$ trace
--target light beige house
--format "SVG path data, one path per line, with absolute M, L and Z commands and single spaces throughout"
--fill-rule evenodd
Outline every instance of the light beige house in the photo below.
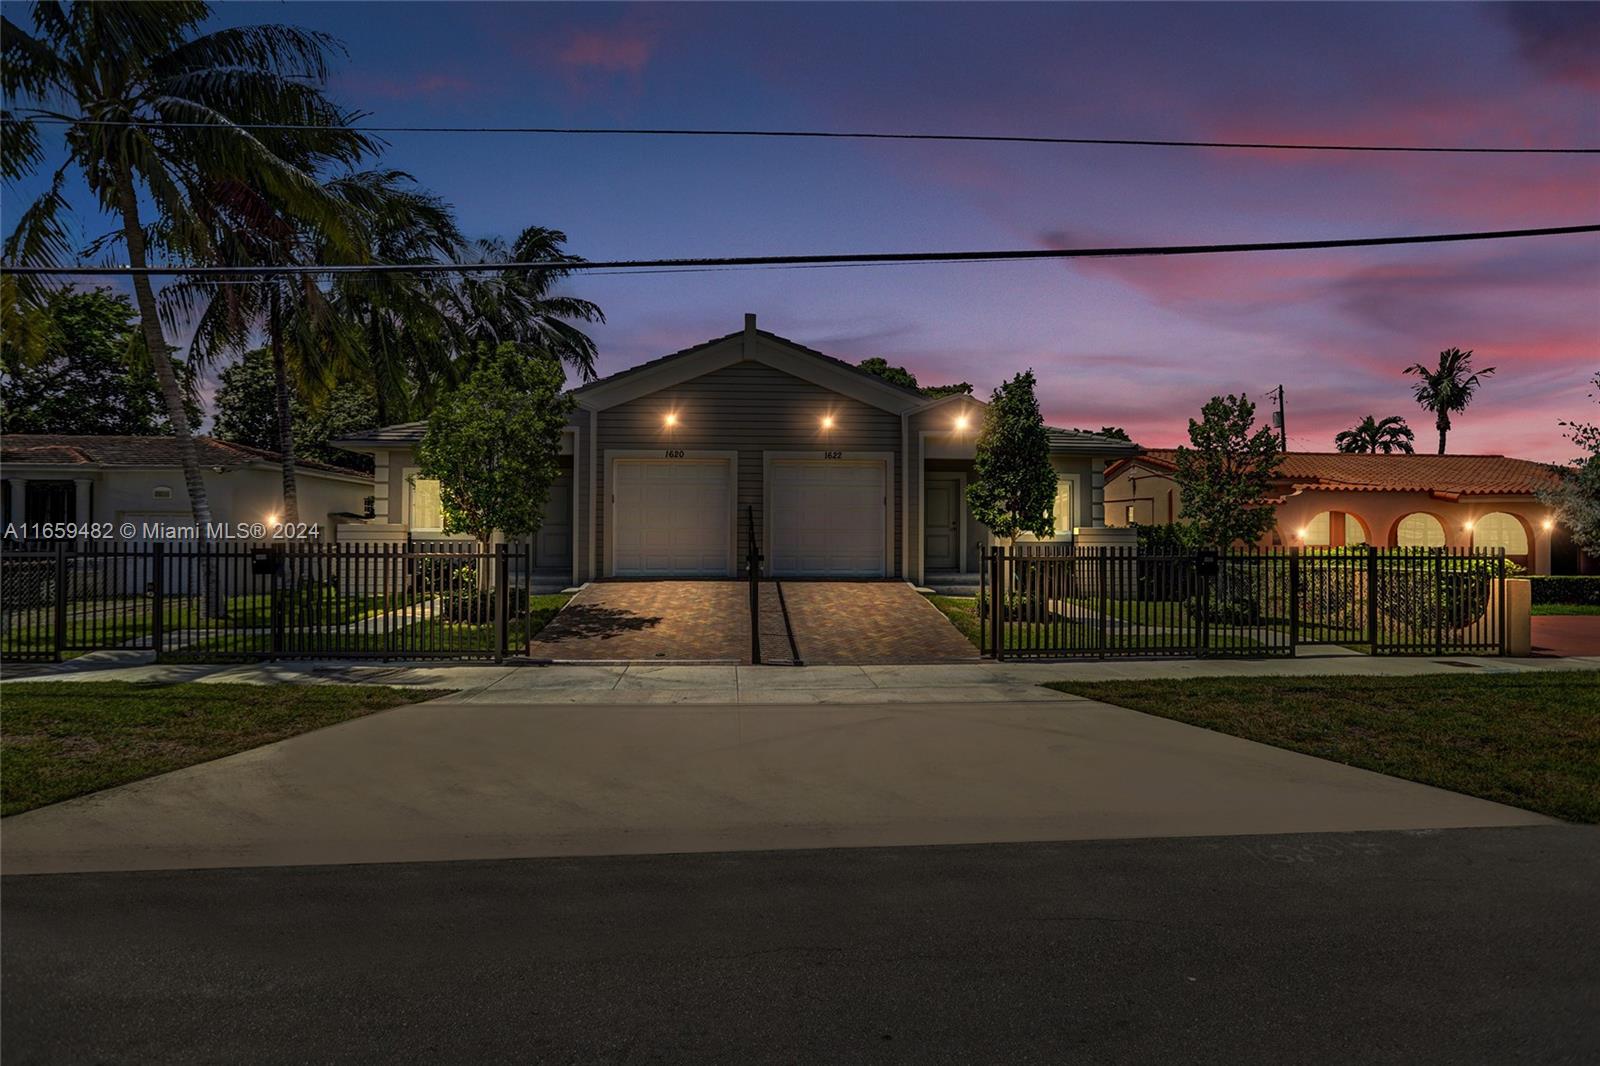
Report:
M 683 577 L 726 578 L 744 573 L 752 532 L 767 576 L 818 578 L 901 578 L 923 583 L 975 575 L 988 534 L 972 519 L 965 500 L 984 403 L 968 395 L 929 398 L 758 327 L 748 314 L 743 329 L 577 388 L 572 392 L 576 406 L 562 439 L 561 466 L 535 547 L 536 573 L 578 582 L 594 579 Z M 368 539 L 431 539 L 443 535 L 437 485 L 419 477 L 415 454 L 425 423 L 390 426 L 337 444 L 375 457 L 375 519 L 365 528 L 340 534 Z M 1107 530 L 1102 495 L 1105 464 L 1139 450 L 1125 441 L 1069 430 L 1051 430 L 1052 460 L 1060 480 L 1055 514 L 1059 540 L 1131 543 L 1126 531 Z
M 1537 498 L 1537 491 L 1556 482 L 1556 475 L 1548 464 L 1497 455 L 1430 455 L 1288 452 L 1284 456 L 1273 488 L 1277 527 L 1264 543 L 1307 546 L 1452 547 L 1500 548 L 1534 574 L 1586 572 L 1591 565 L 1555 521 L 1551 509 Z M 1109 524 L 1165 524 L 1182 516 L 1182 503 L 1176 480 L 1176 450 L 1154 448 L 1141 455 L 1119 459 L 1108 467 L 1105 498 Z
M 5 524 L 25 525 L 45 522 L 133 524 L 134 536 L 117 535 L 119 542 L 144 542 L 161 538 L 154 531 L 166 527 L 193 524 L 176 438 L 168 436 L 116 436 L 11 434 L 0 437 L 0 468 Z M 282 511 L 281 459 L 276 453 L 200 436 L 196 443 L 214 523 L 263 523 Z M 361 516 L 374 488 L 370 474 L 306 459 L 297 463 L 297 496 L 301 522 L 318 526 L 319 539 L 334 540 L 333 525 L 349 517 Z

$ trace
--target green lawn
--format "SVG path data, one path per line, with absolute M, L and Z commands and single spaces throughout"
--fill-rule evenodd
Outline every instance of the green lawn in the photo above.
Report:
M 1051 683 L 1048 687 L 1324 758 L 1576 821 L 1600 822 L 1600 671 L 1549 671 L 1512 674 L 1396 677 L 1243 678 Z
M 392 650 L 399 659 L 404 657 L 403 651 L 465 654 L 470 653 L 493 654 L 495 642 L 494 624 L 453 623 L 437 618 L 423 618 L 395 631 L 392 637 L 380 631 L 328 632 L 312 637 L 304 637 L 304 647 L 334 655 L 344 652 L 364 652 L 376 655 Z M 174 649 L 165 658 L 172 661 L 201 655 L 232 654 L 247 658 L 271 651 L 271 635 L 267 633 L 224 633 Z M 520 654 L 529 639 L 543 629 L 571 597 L 564 593 L 530 595 L 527 615 L 511 620 L 508 627 L 508 642 L 512 655 Z
M 1600 605 L 1558 604 L 1533 604 L 1531 608 L 1531 614 L 1535 616 L 1582 615 L 1600 615 Z
M 147 684 L 108 682 L 26 682 L 7 684 L 0 691 L 0 814 L 11 814 L 228 755 L 390 707 L 434 698 L 448 691 L 347 685 Z
M 1099 640 L 1099 622 L 1078 623 L 1057 621 L 1052 623 L 1007 623 L 1007 649 L 1057 648 L 1063 643 L 1082 650 L 1082 654 L 1093 654 Z M 1166 649 L 1181 649 L 1189 644 L 1189 635 L 1180 629 L 1169 632 L 1138 632 L 1112 628 L 1108 632 L 1108 648 L 1114 653 L 1119 647 L 1147 649 L 1156 652 Z M 975 647 L 979 646 L 979 620 L 976 608 L 976 598 L 925 594 L 925 598 L 935 605 Z M 1210 634 L 1209 648 L 1216 651 L 1247 651 L 1259 649 L 1263 646 L 1250 636 L 1222 627 L 1215 627 Z

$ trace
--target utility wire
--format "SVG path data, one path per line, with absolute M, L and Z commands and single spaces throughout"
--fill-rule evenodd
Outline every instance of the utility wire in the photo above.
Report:
M 653 272 L 702 270 L 721 268 L 800 268 L 837 265 L 874 265 L 928 263 L 963 263 L 1212 254 L 1426 244 L 1579 234 L 1600 232 L 1600 224 L 1510 230 L 1295 241 L 1220 244 L 884 253 L 831 254 L 582 261 L 537 261 L 468 263 L 203 266 L 37 266 L 0 264 L 0 272 L 28 276 L 56 275 L 187 276 L 274 276 L 413 273 L 488 273 L 529 270 L 557 270 L 565 272 Z
M 972 134 L 815 130 L 508 126 L 406 126 L 359 124 L 335 128 L 359 133 L 504 134 L 563 136 L 626 136 L 715 138 L 830 139 L 1064 145 L 1304 151 L 1328 152 L 1571 155 L 1600 154 L 1600 147 L 1505 147 L 1228 141 L 1162 139 L 1069 137 L 1036 135 Z M 6 123 L 33 122 L 64 125 L 191 129 L 236 129 L 305 131 L 326 131 L 329 126 L 310 124 L 247 123 L 86 119 L 43 116 L 35 118 L 6 117 Z

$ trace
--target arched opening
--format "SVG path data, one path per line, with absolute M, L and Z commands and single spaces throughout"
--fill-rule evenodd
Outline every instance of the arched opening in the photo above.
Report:
M 1395 525 L 1393 537 L 1394 545 L 1398 547 L 1425 548 L 1435 548 L 1444 547 L 1446 543 L 1445 529 L 1441 521 L 1434 515 L 1424 512 L 1414 512 L 1403 517 Z
M 1474 548 L 1492 549 L 1503 548 L 1508 558 L 1525 565 L 1530 551 L 1530 540 L 1526 524 L 1517 516 L 1503 512 L 1495 512 L 1477 518 L 1472 525 L 1472 544 Z
M 1335 511 L 1325 511 L 1317 514 L 1300 530 L 1300 542 L 1309 547 L 1358 545 L 1367 544 L 1369 540 L 1365 526 L 1359 517 L 1350 513 Z

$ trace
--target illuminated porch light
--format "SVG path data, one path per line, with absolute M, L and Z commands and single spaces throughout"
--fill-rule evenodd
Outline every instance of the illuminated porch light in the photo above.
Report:
M 1553 529 L 1554 521 L 1548 518 L 1541 523 L 1544 530 L 1549 531 Z
M 669 428 L 677 426 L 678 418 L 676 414 L 668 412 L 664 417 L 663 421 L 665 426 Z
M 821 427 L 825 430 L 830 429 L 834 427 L 834 418 L 830 415 L 826 415 L 821 418 Z
M 964 431 L 968 429 L 969 425 L 969 419 L 965 414 L 957 416 L 954 422 L 954 428 L 958 431 Z
M 1463 524 L 1463 531 L 1468 533 L 1472 532 L 1473 528 L 1473 522 L 1468 521 Z
M 273 526 L 277 525 L 279 516 L 275 513 L 269 513 L 266 517 L 266 524 L 269 526 Z

